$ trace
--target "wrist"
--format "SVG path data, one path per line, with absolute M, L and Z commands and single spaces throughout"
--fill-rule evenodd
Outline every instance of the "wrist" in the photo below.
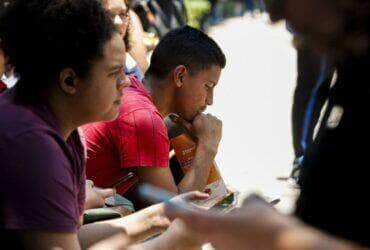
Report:
M 165 214 L 165 204 L 163 203 L 158 203 L 160 204 L 152 205 L 150 215 L 148 216 L 148 220 L 146 220 L 148 224 L 147 225 L 150 230 L 156 232 L 161 232 L 168 228 L 169 224 L 170 226 L 170 221 Z
M 135 242 L 139 240 L 147 238 L 149 236 L 161 231 L 169 225 L 165 222 L 164 211 L 164 204 L 156 204 L 128 216 L 122 218 L 114 222 L 118 225 L 122 225 L 126 234 Z
M 164 217 L 165 215 L 165 205 L 162 201 L 162 203 L 160 203 L 153 205 L 150 207 L 149 208 L 151 209 L 150 216 L 151 219 L 159 217 Z
M 215 147 L 211 145 L 200 140 L 199 140 L 197 144 L 197 150 L 203 152 L 205 156 L 211 158 L 209 159 L 214 160 L 215 157 L 217 153 L 217 147 Z

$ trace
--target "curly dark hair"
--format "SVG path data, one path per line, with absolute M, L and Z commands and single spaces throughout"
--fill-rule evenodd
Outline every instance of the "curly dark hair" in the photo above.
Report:
M 114 25 L 99 1 L 95 0 L 13 0 L 0 15 L 0 28 L 1 46 L 11 62 L 15 67 L 15 71 L 20 80 L 17 84 L 30 94 L 37 94 L 46 89 L 56 82 L 62 69 L 69 67 L 73 68 L 79 77 L 87 77 L 94 62 L 103 56 L 103 48 L 106 42 L 110 40 L 115 31 Z
M 207 69 L 212 66 L 219 66 L 224 69 L 226 63 L 226 59 L 224 54 L 221 49 L 213 39 L 201 31 L 189 26 L 183 26 L 183 27 L 175 29 L 166 34 L 159 43 L 153 52 L 149 69 L 147 70 L 146 75 L 155 77 L 159 79 L 163 79 L 168 76 L 169 73 L 178 66 L 182 65 L 186 66 L 192 75 L 199 73 L 199 71 Z

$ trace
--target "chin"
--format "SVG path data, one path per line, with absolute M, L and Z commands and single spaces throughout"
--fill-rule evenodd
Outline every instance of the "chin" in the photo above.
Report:
M 188 115 L 183 117 L 183 119 L 185 119 L 187 121 L 192 122 L 195 118 L 197 115 L 198 114 L 191 114 L 193 115 Z
M 117 111 L 115 114 L 110 117 L 107 121 L 112 121 L 118 118 L 119 113 Z
M 115 111 L 111 111 L 104 116 L 101 120 L 102 121 L 111 121 L 115 120 L 118 116 L 119 114 L 118 109 L 113 110 Z
M 185 120 L 191 122 L 192 122 L 197 115 L 199 113 L 195 112 L 183 112 L 177 111 L 179 112 L 174 112 L 176 113 L 180 116 Z

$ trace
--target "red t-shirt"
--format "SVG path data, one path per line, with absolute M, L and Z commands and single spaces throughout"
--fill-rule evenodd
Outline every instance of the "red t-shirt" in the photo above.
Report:
M 109 122 L 102 122 L 90 124 L 83 127 L 84 137 L 86 141 L 87 153 L 87 178 L 93 180 L 96 186 L 104 187 L 115 187 L 118 193 L 123 194 L 139 181 L 135 173 L 135 167 L 169 167 L 169 150 L 170 144 L 163 118 L 153 103 L 145 88 L 139 80 L 134 77 L 130 77 L 131 81 L 131 86 L 125 89 L 121 100 L 122 104 L 119 111 L 119 115 L 116 120 Z
M 6 90 L 7 88 L 7 87 L 0 79 L 0 93 Z

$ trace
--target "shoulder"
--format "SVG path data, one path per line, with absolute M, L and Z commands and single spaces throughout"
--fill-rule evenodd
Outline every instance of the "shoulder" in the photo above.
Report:
M 136 109 L 135 109 L 128 113 L 126 113 L 118 118 L 114 123 L 118 123 L 117 128 L 121 130 L 125 129 L 128 131 L 132 130 L 141 131 L 167 131 L 165 126 L 164 121 L 161 115 L 157 110 L 150 107 L 141 107 Z
M 19 156 L 31 156 L 28 152 L 38 153 L 43 154 L 43 159 L 46 159 L 50 155 L 62 152 L 60 148 L 66 144 L 57 131 L 36 114 L 26 107 L 19 105 L 4 103 L 0 104 L 0 144 L 2 154 L 6 154 L 5 157 L 11 157 L 13 152 Z
M 4 166 L 3 171 L 6 166 L 11 167 L 13 171 L 17 171 L 17 169 L 24 171 L 29 171 L 35 174 L 42 174 L 42 176 L 53 175 L 57 175 L 67 169 L 68 172 L 70 163 L 65 152 L 67 150 L 64 141 L 55 133 L 50 130 L 34 129 L 29 129 L 17 134 L 13 138 L 4 137 L 0 138 L 0 146 L 2 147 L 0 154 Z
M 150 96 L 147 91 L 144 85 L 140 82 L 138 78 L 132 75 L 129 76 L 130 82 L 130 86 L 124 89 L 122 98 L 121 99 L 122 104 L 121 109 L 121 110 L 125 111 L 126 110 L 130 110 L 130 108 L 134 108 L 138 106 L 140 106 L 149 107 L 147 106 L 155 107 Z
M 40 117 L 29 108 L 25 106 L 16 104 L 10 100 L 8 90 L 2 95 L 0 97 L 0 137 L 6 134 L 12 137 L 16 137 L 20 134 L 30 131 L 39 129 L 43 130 L 47 130 L 52 129 Z
M 66 153 L 67 147 L 63 148 L 61 140 L 60 142 L 54 136 L 39 130 L 31 130 L 18 134 L 16 138 L 7 140 L 6 149 L 1 144 L 0 157 L 2 164 L 0 171 L 0 187 L 3 192 L 2 202 L 6 217 L 4 222 L 7 228 L 16 229 L 23 229 L 34 228 L 42 230 L 52 230 L 66 232 L 70 232 L 75 231 L 78 225 L 79 211 L 77 200 L 77 187 L 79 180 L 77 176 L 76 170 L 72 165 L 71 160 Z
M 34 167 L 34 171 L 38 171 L 37 165 L 44 166 L 46 162 L 58 164 L 64 164 L 64 160 L 67 156 L 68 148 L 67 144 L 60 135 L 56 128 L 49 124 L 36 112 L 32 109 L 26 106 L 15 104 L 6 92 L 4 96 L 0 96 L 0 158 L 4 164 L 24 167 L 27 166 Z

